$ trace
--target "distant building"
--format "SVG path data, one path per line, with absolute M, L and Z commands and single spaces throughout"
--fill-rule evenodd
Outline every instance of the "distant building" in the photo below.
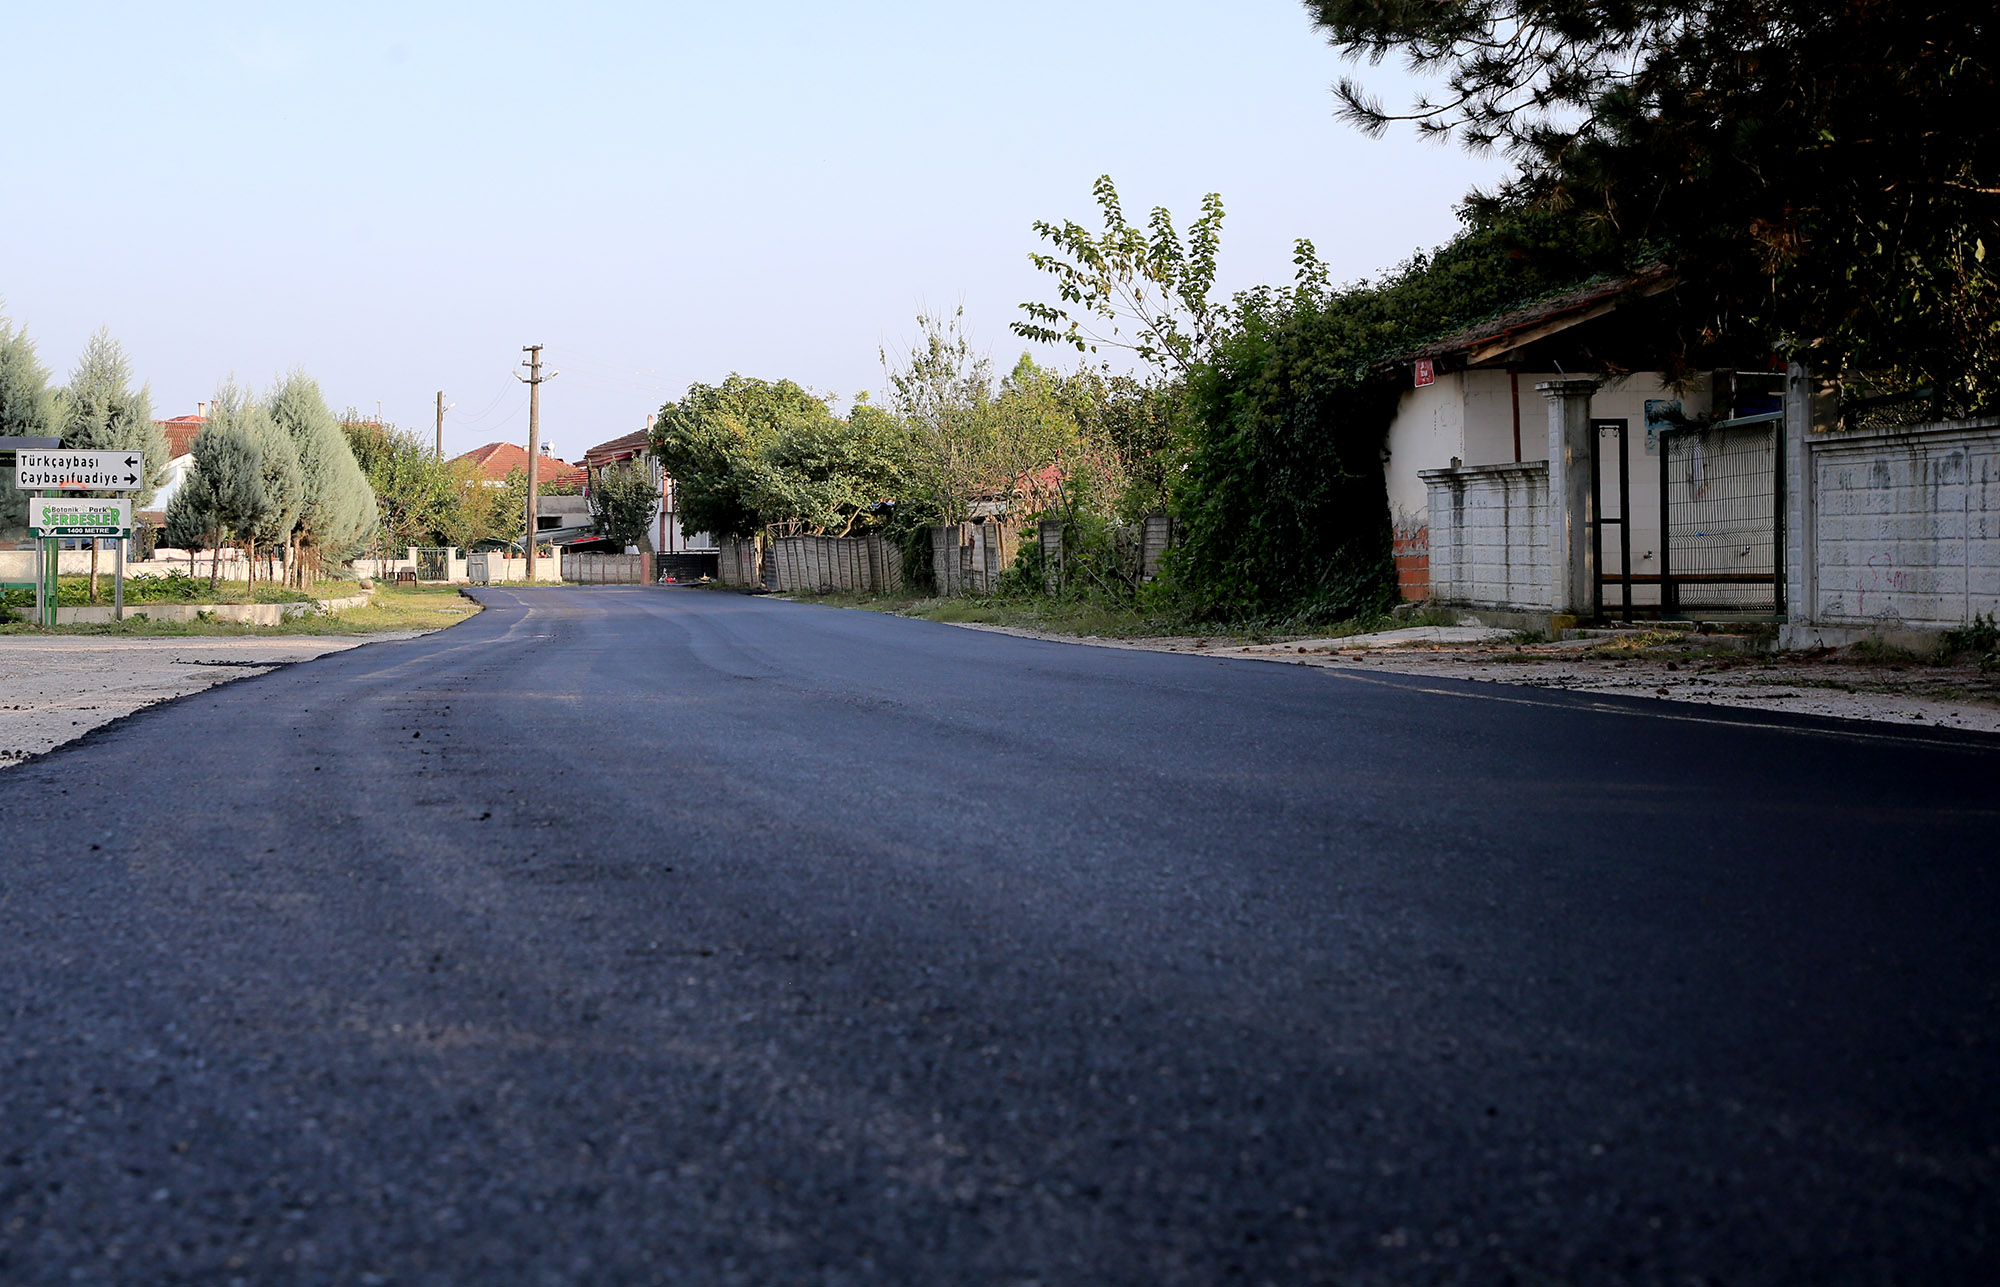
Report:
M 493 442 L 455 458 L 471 464 L 485 482 L 495 486 L 503 484 L 510 473 L 517 468 L 526 472 L 529 462 L 527 450 L 513 443 Z M 552 487 L 582 487 L 585 482 L 585 469 L 554 457 L 544 444 L 537 474 L 538 483 L 545 489 Z

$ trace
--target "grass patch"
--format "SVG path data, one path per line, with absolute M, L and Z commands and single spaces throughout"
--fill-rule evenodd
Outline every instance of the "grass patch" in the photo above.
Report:
M 1184 615 L 1100 599 L 1026 594 L 973 596 L 951 598 L 838 592 L 818 595 L 798 593 L 785 596 L 795 601 L 881 612 L 953 624 L 994 625 L 1082 637 L 1121 638 L 1197 637 L 1223 644 L 1262 644 L 1294 638 L 1339 637 L 1408 625 L 1383 615 L 1335 620 L 1308 615 L 1232 622 L 1190 619 Z
M 146 604 L 128 604 L 128 618 L 123 622 L 64 625 L 47 629 L 23 622 L 0 622 L 0 635 L 114 636 L 125 637 L 343 635 L 363 635 L 410 630 L 435 630 L 457 624 L 481 609 L 478 604 L 447 585 L 390 586 L 378 583 L 371 605 L 334 614 L 311 613 L 277 625 L 249 625 L 209 620 L 190 622 L 155 621 L 144 618 Z M 326 597 L 346 597 L 356 592 L 351 582 L 328 586 Z

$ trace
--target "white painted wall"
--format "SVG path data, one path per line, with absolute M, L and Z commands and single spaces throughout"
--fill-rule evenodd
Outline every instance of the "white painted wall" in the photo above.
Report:
M 1791 583 L 1809 585 L 1807 613 L 1794 603 L 1794 619 L 1818 624 L 1947 627 L 1967 625 L 1975 614 L 2000 614 L 2000 416 L 1920 427 L 1849 434 L 1813 434 L 1807 440 L 1805 478 L 1811 490 L 1809 550 L 1813 566 Z
M 1489 607 L 1546 610 L 1554 605 L 1551 575 L 1547 461 L 1543 460 L 1428 471 L 1422 476 L 1428 491 L 1430 570 L 1433 598 L 1444 602 Z

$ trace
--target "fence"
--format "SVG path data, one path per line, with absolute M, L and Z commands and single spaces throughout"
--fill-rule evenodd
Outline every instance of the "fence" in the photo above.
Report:
M 1806 458 L 1802 471 L 1807 493 L 1794 510 L 1803 529 L 1792 548 L 1804 557 L 1793 596 L 1794 622 L 1834 625 L 1944 627 L 1968 625 L 1976 614 L 2000 614 L 2000 416 L 1916 425 L 1888 425 L 1858 432 L 1794 435 Z
M 1781 510 L 1780 446 L 1782 426 L 1776 413 L 1661 433 L 1661 509 L 1663 516 L 1662 605 L 1667 615 L 1691 611 L 1772 613 L 1782 609 L 1778 569 L 1780 532 L 1776 519 Z
M 1428 558 L 1431 597 L 1444 602 L 1545 610 L 1553 605 L 1552 558 L 1547 461 L 1421 471 L 1429 496 Z
M 1019 535 L 1003 522 L 987 520 L 927 528 L 932 554 L 932 571 L 939 594 L 948 598 L 969 594 L 989 594 L 997 591 L 1001 573 L 1013 564 L 1019 545 Z
M 563 582 L 581 585 L 626 584 L 650 584 L 652 580 L 651 554 L 563 553 L 560 562 L 560 575 Z

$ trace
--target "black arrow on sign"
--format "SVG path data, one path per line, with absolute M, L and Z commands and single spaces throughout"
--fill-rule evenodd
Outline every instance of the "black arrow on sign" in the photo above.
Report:
M 128 475 L 125 481 L 129 483 L 137 483 L 137 475 Z
M 129 468 L 134 467 L 138 462 L 137 458 L 129 457 L 124 463 Z

